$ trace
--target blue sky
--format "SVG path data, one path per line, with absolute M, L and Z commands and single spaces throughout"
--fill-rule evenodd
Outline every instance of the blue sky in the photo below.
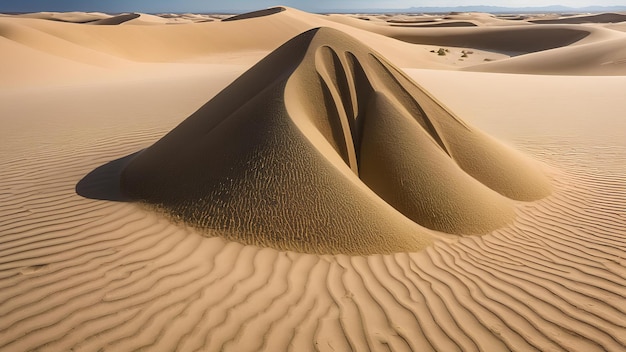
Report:
M 370 0 L 252 0 L 127 0 L 0 0 L 0 11 L 88 11 L 121 12 L 131 11 L 144 12 L 207 12 L 223 10 L 248 11 L 278 5 L 283 5 L 310 11 L 332 9 L 399 8 L 417 7 L 483 5 L 514 7 L 561 5 L 575 7 L 581 7 L 594 5 L 603 6 L 626 5 L 626 0 L 500 0 L 437 0 L 433 1 L 419 0 L 394 0 L 388 1 Z

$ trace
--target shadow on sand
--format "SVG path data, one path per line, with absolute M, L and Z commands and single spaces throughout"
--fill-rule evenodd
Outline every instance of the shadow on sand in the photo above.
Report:
M 140 151 L 129 155 L 109 162 L 103 165 L 98 167 L 89 173 L 78 182 L 75 188 L 77 194 L 83 197 L 91 199 L 104 200 L 122 202 L 128 202 L 132 200 L 122 193 L 120 187 L 120 176 L 125 167 Z

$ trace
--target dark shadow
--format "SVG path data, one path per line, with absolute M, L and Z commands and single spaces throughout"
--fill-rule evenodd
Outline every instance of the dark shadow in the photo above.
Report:
M 48 18 L 45 20 L 60 22 L 66 23 L 85 24 L 92 23 L 99 20 L 96 19 L 83 21 L 73 21 L 55 18 Z
M 118 25 L 123 23 L 137 18 L 141 16 L 140 15 L 136 13 L 130 13 L 128 14 L 124 14 L 116 16 L 109 18 L 89 22 L 89 24 L 96 25 Z
M 537 24 L 573 24 L 596 23 L 617 23 L 621 22 L 626 21 L 626 15 L 615 13 L 604 13 L 602 14 L 564 18 L 545 20 L 536 20 L 528 21 Z
M 445 27 L 476 27 L 477 25 L 471 22 L 462 21 L 459 21 L 455 22 L 432 23 L 422 24 L 415 24 L 411 25 L 407 24 L 392 24 L 391 26 L 395 27 L 399 27 L 422 28 Z
M 451 36 L 437 36 L 430 34 L 419 35 L 418 31 L 408 34 L 400 33 L 392 35 L 392 38 L 411 43 L 426 45 L 468 47 L 476 49 L 501 53 L 513 52 L 514 53 L 525 54 L 567 46 L 579 41 L 590 35 L 590 31 L 583 29 L 529 25 L 522 28 L 516 27 L 489 28 L 469 27 L 467 31 Z M 532 41 L 527 40 L 532 37 Z
M 95 169 L 89 173 L 78 182 L 75 188 L 76 193 L 83 197 L 91 199 L 125 202 L 132 201 L 129 197 L 123 194 L 120 187 L 120 178 L 123 171 L 126 166 L 140 151 L 129 155 L 107 163 Z
M 398 20 L 391 19 L 386 21 L 386 22 L 392 24 L 416 24 L 429 23 L 433 23 L 437 21 L 430 19 L 426 19 L 406 20 Z
M 227 18 L 223 19 L 222 22 L 234 21 L 239 20 L 254 18 L 267 16 L 282 12 L 286 10 L 284 7 L 274 7 L 272 8 L 266 9 L 237 15 Z

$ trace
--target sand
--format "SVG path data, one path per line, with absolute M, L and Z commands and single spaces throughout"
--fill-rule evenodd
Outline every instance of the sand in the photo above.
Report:
M 517 20 L 483 14 L 460 14 L 448 19 L 433 16 L 315 15 L 288 8 L 242 16 L 239 20 L 202 22 L 186 15 L 152 18 L 149 14 L 99 27 L 90 22 L 116 18 L 102 14 L 0 16 L 1 75 L 0 92 L 0 350 L 182 350 L 231 351 L 323 350 L 513 350 L 620 351 L 626 349 L 626 131 L 622 42 L 626 36 L 619 24 L 534 24 L 532 15 Z M 473 27 L 413 28 L 392 25 L 427 20 L 431 23 L 472 22 Z M 182 212 L 178 219 L 167 204 L 183 202 L 193 215 L 213 206 L 216 212 L 195 220 Z M 223 222 L 207 222 L 216 214 L 237 223 L 224 232 Z M 222 198 L 194 190 L 214 187 L 230 195 Z M 513 34 L 515 48 L 504 47 L 498 39 Z M 550 38 L 538 48 L 535 39 L 539 32 Z M 155 193 L 164 205 L 154 210 Z M 616 16 L 588 17 L 603 22 Z M 171 23 L 179 17 L 196 23 Z

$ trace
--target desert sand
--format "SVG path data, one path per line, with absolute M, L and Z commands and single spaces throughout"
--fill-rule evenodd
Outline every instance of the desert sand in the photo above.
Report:
M 348 350 L 439 351 L 626 351 L 626 38 L 624 14 L 495 16 L 490 14 L 410 15 L 319 15 L 282 7 L 242 15 L 45 13 L 0 16 L 0 327 L 0 351 L 130 350 L 179 351 L 344 351 Z

